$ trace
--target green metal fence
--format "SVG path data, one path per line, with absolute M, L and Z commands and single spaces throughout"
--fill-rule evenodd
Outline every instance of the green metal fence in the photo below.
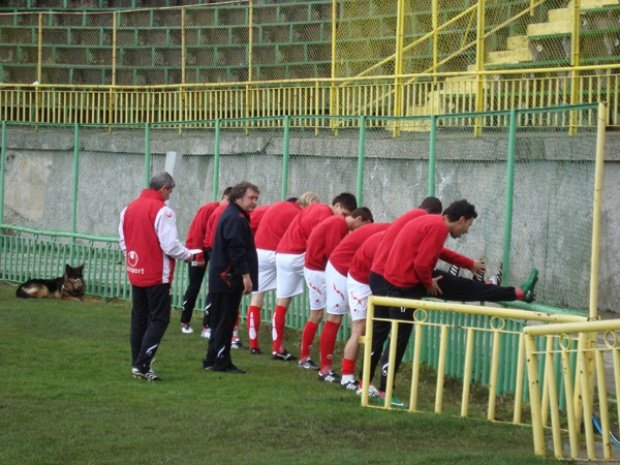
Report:
M 541 272 L 537 303 L 524 307 L 535 311 L 584 311 L 587 307 L 591 249 L 596 132 L 584 130 L 574 137 L 554 129 L 532 131 L 527 122 L 533 118 L 570 117 L 570 113 L 597 112 L 593 104 L 532 110 L 384 119 L 387 126 L 400 126 L 400 135 L 393 138 L 393 131 L 378 130 L 364 117 L 333 117 L 343 125 L 317 132 L 298 129 L 294 117 L 282 117 L 281 130 L 265 123 L 265 129 L 245 130 L 247 119 L 204 121 L 182 124 L 183 132 L 154 124 L 131 127 L 87 126 L 22 126 L 3 122 L 0 180 L 0 280 L 18 282 L 33 277 L 59 276 L 66 263 L 85 263 L 87 294 L 107 298 L 129 299 L 129 287 L 117 241 L 118 215 L 123 206 L 136 197 L 153 172 L 168 168 L 178 181 L 170 206 L 177 212 L 180 237 L 184 237 L 195 210 L 205 201 L 218 198 L 221 188 L 247 178 L 261 187 L 261 203 L 268 203 L 309 190 L 317 192 L 325 203 L 341 191 L 355 192 L 360 202 L 370 207 L 377 221 L 389 221 L 414 206 L 427 194 L 438 195 L 446 205 L 457 198 L 467 198 L 475 204 L 480 215 L 467 239 L 447 245 L 471 257 L 485 257 L 491 270 L 502 264 L 506 283 L 517 285 L 535 265 Z M 287 325 L 299 329 L 306 323 L 306 295 L 296 298 L 287 316 Z M 179 308 L 187 282 L 186 267 L 179 265 L 173 285 L 173 305 Z M 478 138 L 469 130 L 480 121 L 491 122 L 501 118 L 509 121 L 508 129 L 488 129 Z M 489 373 L 482 340 L 475 381 L 484 382 Z M 424 355 L 425 363 L 436 364 L 437 350 L 430 341 Z M 270 321 L 274 298 L 270 294 L 263 309 L 263 318 Z M 446 372 L 457 377 L 461 370 L 456 354 Z M 514 348 L 507 346 L 503 354 L 508 364 L 514 363 Z M 428 132 L 405 132 L 401 128 L 427 126 Z M 461 316 L 453 315 L 451 324 L 459 326 Z M 196 307 L 204 305 L 204 288 Z M 456 337 L 453 350 L 462 350 Z M 349 334 L 345 324 L 341 339 Z

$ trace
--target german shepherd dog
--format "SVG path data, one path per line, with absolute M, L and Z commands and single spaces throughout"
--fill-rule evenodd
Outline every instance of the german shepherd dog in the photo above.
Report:
M 55 298 L 77 300 L 83 301 L 85 289 L 83 277 L 83 264 L 77 267 L 72 267 L 67 264 L 65 268 L 65 272 L 63 276 L 53 279 L 31 279 L 21 284 L 17 289 L 16 296 L 22 298 Z

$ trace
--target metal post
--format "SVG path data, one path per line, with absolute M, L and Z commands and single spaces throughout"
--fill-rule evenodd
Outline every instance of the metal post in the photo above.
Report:
M 510 257 L 512 230 L 513 204 L 514 190 L 514 184 L 516 157 L 517 111 L 513 108 L 510 112 L 510 121 L 508 145 L 506 181 L 505 206 L 505 213 L 504 230 L 503 245 L 502 264 L 504 276 L 507 281 L 510 279 Z
M 248 27 L 248 39 L 247 56 L 248 70 L 247 79 L 245 87 L 245 115 L 246 119 L 245 124 L 245 132 L 247 136 L 249 133 L 249 127 L 250 123 L 249 119 L 252 114 L 251 82 L 253 81 L 253 47 L 254 40 L 253 36 L 254 22 L 253 15 L 254 11 L 253 6 L 253 0 L 249 0 Z
M 150 183 L 151 171 L 151 163 L 150 140 L 150 127 L 149 123 L 146 123 L 145 128 L 144 143 L 145 147 L 144 168 L 145 183 L 145 187 L 148 187 Z
M 430 119 L 429 153 L 428 166 L 428 187 L 427 196 L 434 196 L 436 187 L 435 185 L 436 169 L 436 135 L 437 117 L 433 114 Z
M 580 17 L 580 6 L 581 0 L 573 0 L 571 39 L 571 65 L 572 69 L 571 74 L 571 104 L 575 105 L 576 104 L 581 103 L 580 91 L 581 87 L 580 82 L 580 73 L 577 68 L 580 66 L 580 28 L 581 24 Z M 578 117 L 578 112 L 575 110 L 570 112 L 569 135 L 576 135 L 577 131 Z
M 213 179 L 213 199 L 216 200 L 219 198 L 219 174 L 220 152 L 221 121 L 218 117 L 215 123 L 215 135 L 214 146 Z
M 603 187 L 603 178 L 605 147 L 605 130 L 607 123 L 607 108 L 605 104 L 601 102 L 598 106 L 597 142 L 596 151 L 594 192 L 593 205 L 593 218 L 591 248 L 590 298 L 589 299 L 589 315 L 592 320 L 598 318 L 598 291 L 600 240 L 601 211 Z
M 364 168 L 365 164 L 365 153 L 366 131 L 366 117 L 362 115 L 358 118 L 359 124 L 358 160 L 357 167 L 357 188 L 356 193 L 359 205 L 363 205 Z
M 398 0 L 397 7 L 396 43 L 395 58 L 395 69 L 394 92 L 394 114 L 397 118 L 403 115 L 403 93 L 402 84 L 403 62 L 404 19 L 405 13 L 404 0 Z M 395 137 L 400 134 L 400 119 L 396 119 L 394 125 L 393 136 Z
M 4 202 L 5 180 L 6 151 L 7 137 L 7 128 L 6 121 L 2 121 L 1 134 L 0 162 L 0 224 L 3 224 L 4 220 Z
M 438 18 L 438 0 L 432 0 L 431 10 L 432 12 L 432 28 L 433 34 L 432 38 L 433 50 L 433 83 L 436 84 L 437 82 L 437 75 L 439 44 L 439 38 L 438 29 L 439 25 Z
M 329 114 L 333 116 L 337 113 L 336 102 L 336 93 L 337 91 L 335 83 L 336 73 L 336 40 L 337 6 L 338 0 L 332 0 L 331 30 L 331 73 L 329 103 Z M 329 120 L 333 129 L 337 129 L 337 122 L 334 120 Z
M 485 33 L 485 0 L 478 0 L 477 23 L 476 54 L 476 111 L 479 112 L 483 111 L 484 100 L 483 95 L 483 81 L 485 78 L 481 73 L 484 68 L 485 49 L 484 45 Z M 482 130 L 482 117 L 477 117 L 476 119 L 474 133 L 476 137 L 480 137 Z
M 76 122 L 74 125 L 74 136 L 73 159 L 73 183 L 72 202 L 71 225 L 71 231 L 73 234 L 71 241 L 70 257 L 70 261 L 73 262 L 75 250 L 75 235 L 77 232 L 77 206 L 79 187 L 79 147 L 80 141 L 79 126 Z
M 181 83 L 184 84 L 186 83 L 186 9 L 182 7 L 181 12 L 181 72 Z
M 281 195 L 281 199 L 285 199 L 288 194 L 288 169 L 289 161 L 290 153 L 289 155 L 290 132 L 290 116 L 286 115 L 284 121 L 283 148 L 282 171 L 282 180 Z

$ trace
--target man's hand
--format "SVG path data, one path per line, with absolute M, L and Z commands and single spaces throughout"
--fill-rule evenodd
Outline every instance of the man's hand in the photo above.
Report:
M 471 270 L 473 274 L 478 276 L 481 277 L 485 274 L 486 270 L 486 264 L 483 259 L 479 259 L 481 260 L 476 260 L 472 261 L 474 262 L 473 266 Z
M 246 274 L 242 275 L 244 287 L 243 294 L 247 294 L 251 293 L 253 288 L 253 284 L 251 278 L 249 274 Z
M 443 278 L 441 277 L 443 276 L 437 276 L 439 277 L 432 278 L 432 285 L 426 288 L 427 293 L 431 296 L 439 296 L 444 294 L 438 284 L 438 281 Z

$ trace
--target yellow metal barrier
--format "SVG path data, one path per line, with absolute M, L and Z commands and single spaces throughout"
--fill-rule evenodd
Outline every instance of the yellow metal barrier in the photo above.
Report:
M 382 0 L 357 0 L 340 4 L 335 0 L 314 0 L 283 5 L 255 2 L 130 10 L 88 12 L 66 11 L 0 13 L 3 18 L 3 55 L 0 65 L 0 120 L 39 123 L 99 123 L 122 124 L 187 121 L 209 118 L 264 117 L 289 115 L 405 116 L 536 108 L 544 106 L 605 102 L 609 111 L 609 125 L 620 126 L 619 78 L 620 30 L 617 25 L 620 5 L 617 0 L 561 2 L 557 0 L 461 0 L 422 2 Z M 594 114 L 572 112 L 569 121 L 531 120 L 526 125 L 536 127 L 567 127 L 573 134 L 578 128 L 595 126 Z M 486 123 L 478 117 L 454 123 L 474 127 L 478 135 Z M 424 126 L 401 127 L 394 125 L 390 130 L 425 130 Z M 332 120 L 327 126 L 334 129 L 340 125 Z
M 414 325 L 414 335 L 408 411 L 419 412 L 431 408 L 421 400 L 420 385 L 423 347 L 432 329 L 437 355 L 433 413 L 443 413 L 446 364 L 451 351 L 459 351 L 462 367 L 460 416 L 471 417 L 470 402 L 475 349 L 480 350 L 483 344 L 489 360 L 486 420 L 532 426 L 535 454 L 545 455 L 545 428 L 551 431 L 551 447 L 556 458 L 612 460 L 612 440 L 618 448 L 620 408 L 617 403 L 620 393 L 620 347 L 619 340 L 620 320 L 588 321 L 587 316 L 567 315 L 551 315 L 539 312 L 441 302 L 400 299 L 372 296 L 369 301 L 366 331 L 362 385 L 368 386 L 370 382 L 370 363 L 373 321 L 388 321 L 391 325 L 387 379 L 385 398 L 379 403 L 371 402 L 367 388 L 362 394 L 362 406 L 375 408 L 392 409 L 396 339 L 399 324 Z M 498 373 L 502 367 L 501 350 L 515 351 L 517 359 L 512 394 L 499 400 L 497 396 Z M 374 318 L 374 305 L 415 308 L 414 320 L 409 322 Z M 448 319 L 429 320 L 429 311 L 482 316 L 490 319 L 489 325 L 447 323 Z M 513 401 L 511 421 L 496 412 L 496 405 Z M 531 324 L 520 331 L 507 329 L 508 320 Z M 530 417 L 522 418 L 528 406 Z M 479 337 L 482 332 L 488 336 L 483 340 Z
M 497 369 L 499 361 L 500 341 L 503 335 L 516 333 L 505 329 L 505 320 L 526 321 L 536 321 L 544 323 L 559 322 L 585 322 L 587 317 L 572 315 L 551 315 L 540 312 L 441 302 L 401 299 L 373 296 L 369 300 L 368 316 L 366 330 L 366 341 L 372 340 L 372 320 L 387 321 L 391 323 L 393 336 L 399 324 L 413 324 L 415 328 L 415 337 L 409 411 L 418 411 L 417 385 L 419 380 L 421 360 L 421 346 L 423 342 L 423 328 L 434 327 L 439 329 L 439 338 L 437 342 L 441 348 L 439 352 L 439 366 L 445 363 L 446 352 L 445 345 L 449 339 L 455 337 L 454 330 L 466 331 L 467 337 L 464 349 L 464 364 L 463 400 L 461 408 L 462 415 L 466 417 L 469 407 L 469 398 L 467 394 L 471 378 L 467 368 L 472 362 L 473 342 L 477 333 L 482 332 L 492 334 L 492 344 L 489 348 L 491 356 L 489 383 L 489 407 L 487 416 L 488 420 L 494 420 L 495 393 L 493 387 L 497 381 Z M 457 327 L 450 324 L 431 322 L 428 317 L 428 311 L 445 312 L 491 317 L 491 328 L 478 326 Z M 409 322 L 375 319 L 374 314 L 375 305 L 415 308 L 414 321 Z M 370 378 L 370 344 L 366 344 L 364 357 L 365 361 L 363 379 L 362 383 L 367 386 Z M 513 392 L 517 392 L 523 384 L 525 373 L 521 370 L 514 382 Z M 394 374 L 389 368 L 386 399 L 390 398 Z M 516 398 L 513 418 L 520 419 L 521 400 Z M 443 374 L 438 369 L 437 394 L 443 392 Z M 436 395 L 435 411 L 441 411 L 441 397 Z M 362 395 L 362 405 L 368 406 L 368 391 Z M 396 346 L 391 338 L 390 355 L 395 355 Z M 390 409 L 390 403 L 386 401 L 382 407 Z M 525 353 L 521 350 L 518 357 L 523 357 Z M 390 367 L 394 366 L 391 362 Z
M 620 320 L 608 320 L 529 327 L 524 328 L 530 390 L 530 400 L 535 454 L 545 455 L 545 428 L 551 429 L 553 452 L 556 458 L 599 460 L 614 460 L 613 448 L 620 448 L 618 421 L 620 417 L 620 346 L 619 342 Z M 556 383 L 556 373 L 550 368 L 557 359 L 561 362 L 564 392 L 568 401 L 565 413 L 560 410 L 557 399 L 560 392 Z M 543 337 L 546 341 L 544 351 L 537 348 L 534 339 Z M 540 364 L 545 366 L 542 382 L 540 378 Z M 547 419 L 547 413 L 551 413 L 551 425 Z M 585 443 L 585 456 L 581 455 Z M 568 441 L 567 447 L 563 441 L 565 437 Z
M 333 86 L 330 79 L 292 80 L 281 83 L 265 81 L 234 85 L 223 83 L 199 85 L 144 87 L 104 86 L 0 85 L 0 120 L 33 123 L 87 124 L 92 123 L 120 124 L 159 123 L 213 119 L 256 117 L 340 115 L 345 116 L 367 115 L 372 123 L 372 117 L 395 116 L 395 84 L 393 75 L 384 77 L 347 79 L 347 86 Z M 527 80 L 518 75 L 521 71 L 492 72 L 485 71 L 482 101 L 484 111 L 500 111 L 514 108 L 529 109 L 567 104 L 572 78 L 560 75 L 571 68 L 560 68 L 555 76 L 549 76 L 550 70 L 530 70 Z M 454 114 L 476 111 L 477 84 L 467 76 L 450 73 L 441 75 L 442 81 L 438 84 L 420 79 L 402 85 L 403 116 Z M 577 82 L 581 87 L 582 103 L 607 102 L 610 126 L 620 126 L 620 65 L 581 67 Z M 550 120 L 540 113 L 521 123 L 526 126 L 568 128 L 574 124 L 561 114 Z M 596 111 L 576 113 L 575 124 L 579 127 L 588 128 L 597 126 Z M 451 119 L 450 125 L 473 127 L 477 118 Z M 508 117 L 492 123 L 494 127 L 508 124 Z M 323 127 L 333 127 L 334 123 L 326 120 Z M 308 120 L 308 124 L 315 125 L 317 120 Z

